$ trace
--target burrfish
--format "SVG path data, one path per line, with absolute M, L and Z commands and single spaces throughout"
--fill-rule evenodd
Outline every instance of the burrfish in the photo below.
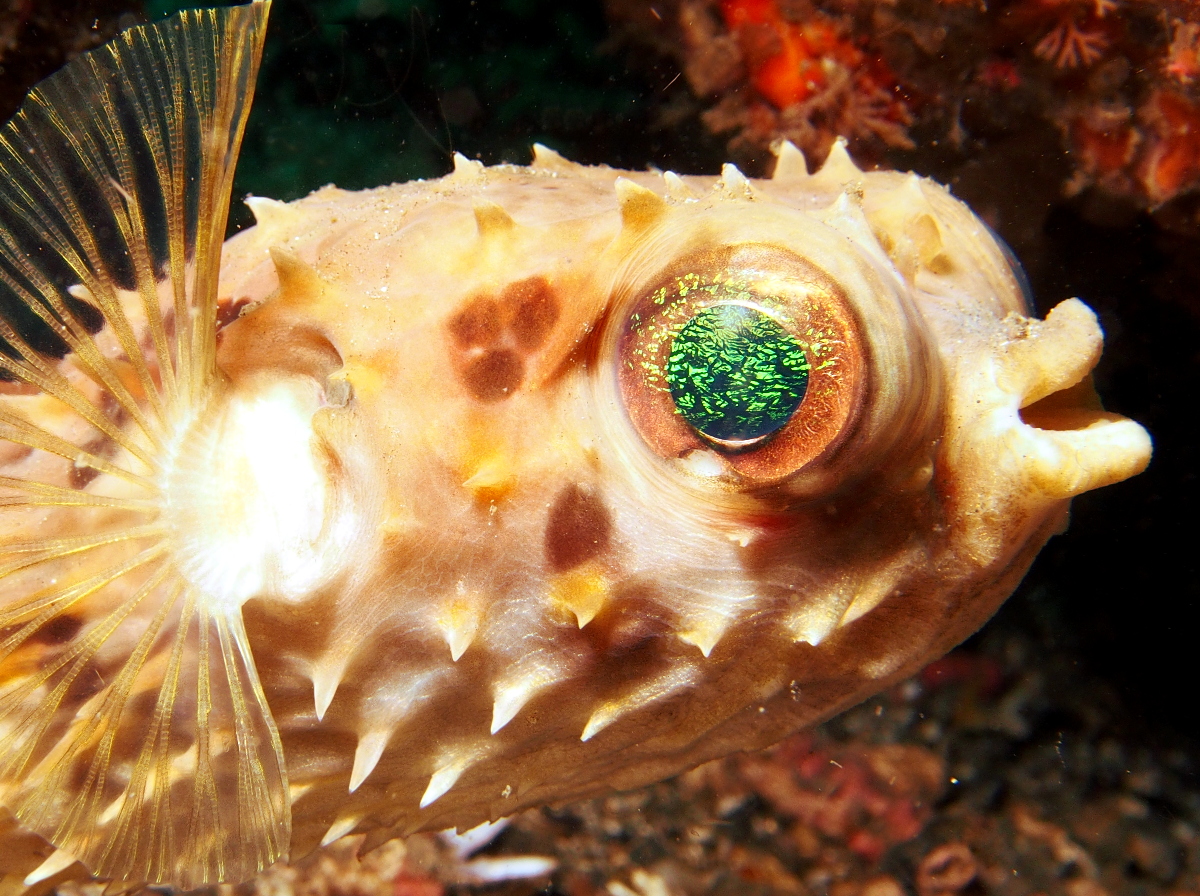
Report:
M 731 752 L 764 747 L 909 675 L 974 632 L 1015 587 L 1044 541 L 1064 526 L 1071 496 L 1139 473 L 1152 445 L 1139 425 L 1102 410 L 1089 380 L 1103 343 L 1095 315 L 1075 298 L 1034 319 L 1013 264 L 987 227 L 944 188 L 915 174 L 858 170 L 840 143 L 814 174 L 791 144 L 780 145 L 771 179 L 750 179 L 728 164 L 717 177 L 581 166 L 537 145 L 529 167 L 456 160 L 449 176 L 353 193 L 327 186 L 292 204 L 250 197 L 256 224 L 224 242 L 233 173 L 261 54 L 269 2 L 192 12 L 128 31 L 38 86 L 0 138 L 0 794 L 0 868 L 7 889 L 48 885 L 71 875 L 189 888 L 238 880 L 355 832 L 370 846 L 415 831 L 471 827 L 529 807 L 639 786 Z

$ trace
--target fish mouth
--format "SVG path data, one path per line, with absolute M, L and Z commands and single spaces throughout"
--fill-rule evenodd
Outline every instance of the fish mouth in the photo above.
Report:
M 1136 422 L 1104 410 L 1092 384 L 1091 373 L 1099 361 L 1104 338 L 1095 313 L 1078 299 L 1070 299 L 1053 308 L 1044 322 L 1029 321 L 1025 338 L 1010 342 L 1002 349 L 1000 386 L 1008 393 L 1021 426 L 1017 448 L 1036 487 L 1051 498 L 1069 498 L 1090 490 L 1121 481 L 1143 471 L 1150 461 L 1153 446 L 1148 432 Z

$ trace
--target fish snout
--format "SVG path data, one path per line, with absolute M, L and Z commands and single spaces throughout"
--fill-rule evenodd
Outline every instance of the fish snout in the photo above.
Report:
M 1152 448 L 1150 436 L 1139 424 L 1103 409 L 1092 385 L 1091 373 L 1099 359 L 1104 337 L 1094 312 L 1076 298 L 1057 305 L 1042 322 L 1012 313 L 999 323 L 999 330 L 981 345 L 967 341 L 956 351 L 951 373 L 957 381 L 949 406 L 941 463 L 947 509 L 969 552 L 980 560 L 1002 557 L 1048 519 L 1065 513 L 1065 502 L 1078 494 L 1134 476 L 1148 465 Z

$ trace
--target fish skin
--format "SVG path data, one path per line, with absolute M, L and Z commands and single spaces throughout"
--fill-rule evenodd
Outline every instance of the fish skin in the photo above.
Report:
M 220 327 L 204 387 L 177 403 L 154 480 L 164 572 L 228 633 L 222 652 L 257 672 L 268 711 L 255 737 L 277 730 L 292 859 L 352 832 L 367 832 L 369 844 L 421 830 L 471 826 L 529 807 L 642 785 L 730 752 L 762 747 L 859 701 L 935 659 L 981 626 L 1016 585 L 1045 540 L 1064 526 L 1071 496 L 1134 475 L 1149 461 L 1150 441 L 1140 426 L 1100 410 L 1089 382 L 1103 339 L 1094 315 L 1077 299 L 1061 303 L 1043 322 L 1026 317 L 1022 290 L 988 229 L 942 187 L 911 174 L 858 171 L 840 144 L 816 173 L 785 143 L 772 180 L 747 179 L 729 165 L 718 179 L 578 166 L 540 147 L 531 166 L 486 166 L 459 157 L 447 178 L 352 193 L 327 187 L 291 204 L 251 199 L 257 223 L 224 245 L 213 314 Z M 708 284 L 731 275 L 774 310 L 800 315 L 837 347 L 790 423 L 761 447 L 730 453 L 693 434 L 627 363 L 632 318 L 662 284 L 673 290 L 692 273 Z M 0 829 L 4 886 L 54 857 L 18 826 Z M 76 535 L 80 513 L 16 508 L 5 522 L 42 540 Z M 92 430 L 39 394 L 2 396 L 75 444 Z M 229 875 L 150 865 L 108 877 L 196 885 Z M 0 678 L 20 686 L 45 659 L 27 646 L 0 661 Z M 141 493 L 104 469 L 76 492 L 133 498 Z M 10 451 L 0 474 L 19 480 L 40 476 L 37 452 Z M 22 784 L 0 777 L 0 803 L 19 805 Z M 180 829 L 191 843 L 228 834 L 203 824 Z M 149 363 L 166 365 L 130 309 Z M 107 601 L 118 606 L 135 586 L 120 578 Z M 10 690 L 0 692 L 0 720 L 15 713 Z M 188 782 L 187 756 L 172 754 L 173 769 Z M 92 391 L 68 356 L 60 368 Z M 76 862 L 47 880 L 94 870 Z M 145 730 L 129 718 L 123 736 Z M 54 846 L 54 828 L 34 827 Z

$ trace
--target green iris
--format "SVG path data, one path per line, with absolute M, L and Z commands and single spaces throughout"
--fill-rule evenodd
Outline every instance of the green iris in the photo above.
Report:
M 802 344 L 771 317 L 759 310 L 739 304 L 718 304 L 700 310 L 679 331 L 671 345 L 666 372 L 667 383 L 678 412 L 701 434 L 717 441 L 754 441 L 772 434 L 785 425 L 803 399 L 807 387 L 810 365 Z

